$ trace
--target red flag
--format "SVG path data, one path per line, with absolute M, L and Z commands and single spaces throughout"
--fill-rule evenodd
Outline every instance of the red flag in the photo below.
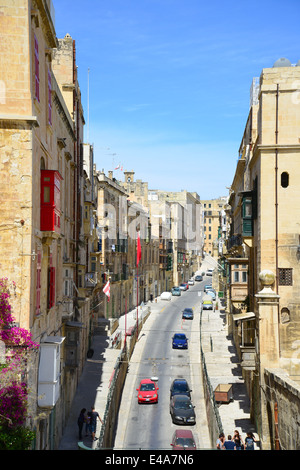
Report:
M 138 267 L 139 262 L 141 259 L 141 250 L 140 235 L 138 231 L 137 246 L 137 259 L 136 264 Z
M 105 285 L 103 289 L 103 291 L 108 298 L 108 302 L 110 299 L 110 282 L 108 281 Z

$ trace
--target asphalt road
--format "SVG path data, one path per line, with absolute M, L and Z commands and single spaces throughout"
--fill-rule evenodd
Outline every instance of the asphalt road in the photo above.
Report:
M 136 359 L 133 392 L 128 403 L 120 405 L 129 407 L 128 417 L 124 434 L 123 449 L 162 449 L 171 450 L 170 443 L 175 429 L 179 429 L 178 425 L 173 424 L 169 413 L 170 393 L 170 385 L 175 378 L 185 378 L 192 389 L 199 379 L 199 367 L 191 366 L 194 360 L 192 348 L 190 343 L 188 350 L 182 350 L 172 349 L 172 337 L 175 332 L 184 332 L 189 339 L 191 339 L 192 331 L 199 330 L 199 320 L 201 295 L 199 295 L 204 286 L 204 282 L 197 283 L 179 297 L 173 297 L 171 302 L 166 301 L 165 305 L 152 323 L 151 329 L 148 333 L 140 358 Z M 159 395 L 159 404 L 138 404 L 136 390 L 141 379 L 154 377 L 158 377 Z M 194 320 L 182 320 L 182 312 L 185 307 L 194 307 Z M 185 426 L 184 429 L 192 429 L 198 448 L 201 447 L 201 437 L 199 433 L 199 426 Z M 192 402 L 194 403 L 193 397 L 197 394 L 195 389 L 192 393 Z M 200 419 L 196 411 L 196 420 Z M 197 370 L 198 377 L 193 376 Z

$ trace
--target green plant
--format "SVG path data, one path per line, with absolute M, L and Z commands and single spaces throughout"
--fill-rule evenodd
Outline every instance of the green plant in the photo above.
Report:
M 0 279 L 0 340 L 4 343 L 6 351 L 4 361 L 0 365 L 0 450 L 25 450 L 29 448 L 35 436 L 34 432 L 24 426 L 28 413 L 28 395 L 27 384 L 20 379 L 25 374 L 28 367 L 29 356 L 31 352 L 38 349 L 39 345 L 32 341 L 31 333 L 25 329 L 14 326 L 15 319 L 12 315 L 9 300 L 10 296 L 8 279 Z
M 20 426 L 15 428 L 9 428 L 6 426 L 0 426 L 0 450 L 27 450 L 30 448 L 35 437 L 35 432 L 28 429 Z

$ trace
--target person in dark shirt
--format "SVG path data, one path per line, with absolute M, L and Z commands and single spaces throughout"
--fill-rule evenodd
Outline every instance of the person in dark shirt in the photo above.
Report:
M 82 431 L 85 420 L 85 414 L 86 410 L 84 407 L 81 411 L 77 421 L 79 429 L 79 440 L 82 441 Z
M 254 446 L 255 440 L 255 438 L 252 432 L 248 432 L 246 437 L 245 440 L 245 450 L 255 450 Z
M 232 436 L 230 435 L 228 435 L 228 437 L 226 441 L 224 442 L 223 447 L 226 450 L 236 450 L 236 445 L 234 441 L 232 441 Z
M 103 422 L 98 413 L 99 412 L 96 412 L 94 407 L 92 407 L 91 410 L 92 411 L 88 413 L 88 415 L 90 419 L 89 427 L 92 437 L 92 441 L 96 440 L 95 435 L 97 422 L 97 418 L 99 419 L 102 424 L 103 424 Z

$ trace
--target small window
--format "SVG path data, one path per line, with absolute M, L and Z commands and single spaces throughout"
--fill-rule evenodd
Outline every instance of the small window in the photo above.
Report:
M 46 203 L 50 203 L 50 187 L 44 186 L 44 197 L 43 202 Z
M 287 172 L 283 172 L 282 174 L 281 172 L 281 185 L 283 188 L 287 188 L 289 185 L 289 174 Z
M 286 286 L 292 286 L 293 284 L 292 268 L 279 268 L 279 285 Z

